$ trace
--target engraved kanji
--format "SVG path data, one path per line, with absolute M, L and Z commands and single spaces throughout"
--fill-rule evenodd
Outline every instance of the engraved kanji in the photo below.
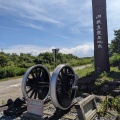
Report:
M 98 20 L 97 19 L 96 24 L 102 24 L 101 21 L 102 20 Z
M 102 33 L 101 31 L 97 31 L 97 35 L 99 36 L 103 34 Z
M 97 36 L 97 40 L 101 40 L 103 38 L 101 36 Z
M 97 25 L 97 30 L 101 30 L 102 29 L 100 25 Z
M 104 42 L 102 41 L 97 41 L 98 44 L 102 44 Z
M 101 14 L 99 15 L 97 15 L 96 19 L 98 19 L 102 17 Z
M 100 43 L 98 46 L 98 49 L 102 48 L 102 45 Z

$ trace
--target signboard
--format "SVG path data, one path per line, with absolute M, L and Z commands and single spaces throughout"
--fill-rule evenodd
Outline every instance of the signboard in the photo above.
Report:
M 43 116 L 43 100 L 34 99 L 32 98 L 28 98 L 27 103 L 27 112 L 35 115 Z
M 81 101 L 79 103 L 76 107 L 78 114 L 78 118 L 81 120 L 90 120 L 94 118 L 97 114 L 97 108 L 95 100 L 95 96 L 94 95 L 90 95 Z
M 52 49 L 53 52 L 56 56 L 58 53 L 59 49 Z
M 104 71 L 109 72 L 110 70 L 109 62 L 108 49 L 108 40 L 107 25 L 106 9 L 106 0 L 92 0 L 93 10 L 93 19 L 94 35 L 94 54 L 95 70 L 97 72 L 102 72 Z

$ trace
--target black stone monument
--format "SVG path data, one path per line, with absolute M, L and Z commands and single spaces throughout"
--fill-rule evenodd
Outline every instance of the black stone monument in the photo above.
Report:
M 93 12 L 93 20 L 94 36 L 94 59 L 95 71 L 98 72 L 104 72 L 102 71 L 110 72 L 109 60 L 108 49 L 108 40 L 107 25 L 106 7 L 106 0 L 92 0 Z

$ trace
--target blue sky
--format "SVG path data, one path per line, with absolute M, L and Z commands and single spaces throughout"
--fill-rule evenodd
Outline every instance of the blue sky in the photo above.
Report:
M 92 4 L 91 0 L 0 0 L 0 49 L 3 49 L 4 52 L 11 53 L 16 53 L 18 54 L 22 52 L 25 53 L 30 53 L 33 55 L 37 55 L 42 52 L 46 52 L 47 51 L 52 52 L 52 48 L 60 48 L 60 52 L 65 53 L 71 53 L 79 57 L 82 57 L 93 56 L 93 51 L 94 47 L 93 40 L 93 32 L 92 9 Z M 120 0 L 106 0 L 107 2 L 107 11 L 108 29 L 108 33 L 109 43 L 114 37 L 114 31 L 112 30 L 118 30 L 120 27 L 119 23 L 120 21 L 120 10 L 119 6 L 120 4 Z

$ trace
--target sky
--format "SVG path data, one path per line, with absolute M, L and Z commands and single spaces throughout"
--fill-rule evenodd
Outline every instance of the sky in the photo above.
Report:
M 70 53 L 76 56 L 81 57 L 89 57 L 93 56 L 94 47 L 93 40 L 93 28 L 92 5 L 92 0 L 0 0 L 0 50 L 7 53 L 29 53 L 33 55 L 38 55 L 39 53 L 46 52 L 52 52 L 53 47 L 54 48 L 60 48 L 59 52 L 66 54 Z M 118 30 L 120 27 L 119 23 L 120 21 L 120 0 L 106 0 L 107 4 L 107 14 L 108 34 L 108 38 L 109 44 L 114 38 L 114 30 Z

